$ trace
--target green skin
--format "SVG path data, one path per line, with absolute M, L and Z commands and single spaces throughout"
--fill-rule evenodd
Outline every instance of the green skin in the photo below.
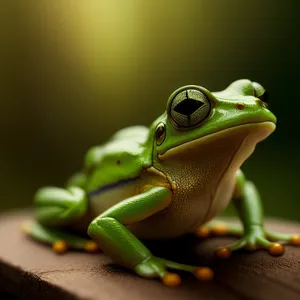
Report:
M 264 88 L 257 83 L 244 79 L 234 82 L 223 91 L 212 93 L 200 86 L 185 86 L 175 91 L 169 98 L 166 111 L 148 128 L 141 126 L 127 128 L 116 133 L 106 144 L 94 147 L 87 152 L 83 171 L 73 176 L 68 182 L 66 188 L 47 187 L 39 189 L 35 196 L 36 222 L 27 227 L 27 234 L 42 242 L 52 244 L 59 240 L 65 241 L 69 248 L 84 249 L 89 240 L 69 232 L 68 229 L 85 230 L 107 255 L 111 256 L 117 263 L 133 270 L 142 277 L 165 277 L 169 268 L 194 272 L 197 267 L 180 264 L 153 256 L 139 238 L 170 238 L 194 231 L 211 220 L 231 202 L 235 205 L 244 228 L 227 226 L 227 233 L 241 234 L 241 239 L 233 244 L 225 247 L 230 250 L 268 248 L 274 245 L 274 240 L 286 243 L 292 240 L 292 235 L 267 232 L 264 228 L 262 207 L 259 195 L 254 185 L 247 180 L 240 169 L 241 165 L 253 151 L 256 144 L 265 138 L 275 129 L 276 117 L 266 108 Z M 186 98 L 197 100 L 192 103 L 187 103 Z M 192 107 L 200 101 L 202 107 Z M 212 155 L 217 162 L 217 167 L 212 160 Z M 208 228 L 213 228 L 213 223 L 209 223 Z

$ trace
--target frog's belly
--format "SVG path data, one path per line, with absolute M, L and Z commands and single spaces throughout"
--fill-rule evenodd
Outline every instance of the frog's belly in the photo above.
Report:
M 218 214 L 223 211 L 230 201 L 233 193 L 235 180 L 235 173 L 226 174 L 218 181 L 217 185 L 213 186 L 211 184 L 207 184 L 206 191 L 197 188 L 189 191 L 186 195 L 184 191 L 174 192 L 172 200 L 172 205 L 167 209 L 135 224 L 128 226 L 128 227 L 137 237 L 148 239 L 161 239 L 178 237 L 184 234 L 192 232 L 198 227 L 207 222 Z
M 233 192 L 235 175 L 231 172 L 226 172 L 221 181 L 216 175 L 207 182 L 203 177 L 207 179 L 208 175 L 204 172 L 202 176 L 194 177 L 194 183 L 191 178 L 187 179 L 189 183 L 182 181 L 183 187 L 178 187 L 178 191 L 174 191 L 172 197 L 172 203 L 170 207 L 165 210 L 139 222 L 127 226 L 129 230 L 133 232 L 138 238 L 155 239 L 160 239 L 177 237 L 186 233 L 191 232 L 197 227 L 208 221 L 224 209 L 230 201 Z M 135 195 L 137 190 L 146 183 L 138 179 L 134 181 L 102 192 L 96 195 L 90 196 L 90 221 L 104 212 L 116 204 Z M 215 192 L 218 185 L 220 187 L 217 192 Z
M 133 232 L 138 238 L 156 239 L 169 238 L 175 237 L 192 231 L 192 228 L 201 225 L 206 218 L 211 207 L 212 199 L 212 193 L 202 193 L 198 189 L 193 189 L 193 193 L 190 191 L 187 195 L 187 191 L 180 188 L 178 192 L 173 192 L 172 205 L 167 209 L 139 222 L 127 226 L 129 230 Z M 90 221 L 104 212 L 116 204 L 135 195 L 137 190 L 141 187 L 141 180 L 135 180 L 137 181 L 108 190 L 102 192 L 96 195 L 90 196 Z M 229 185 L 225 185 L 223 190 L 222 195 L 228 194 L 228 197 L 219 197 L 216 201 L 218 202 L 217 207 L 221 208 L 220 202 L 224 202 L 225 200 L 224 207 L 230 199 L 230 190 L 228 189 Z M 198 186 L 194 182 L 193 186 Z

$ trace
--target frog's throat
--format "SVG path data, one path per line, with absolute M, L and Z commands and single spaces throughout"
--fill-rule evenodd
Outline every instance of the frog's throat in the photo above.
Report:
M 234 126 L 231 127 L 212 134 L 209 134 L 198 139 L 193 140 L 168 150 L 162 154 L 158 154 L 158 158 L 162 161 L 174 156 L 179 152 L 186 151 L 190 148 L 200 147 L 213 139 L 216 139 L 220 136 L 229 134 L 237 129 L 242 130 L 248 131 L 252 131 L 256 129 L 260 131 L 260 134 L 257 135 L 257 143 L 265 139 L 275 130 L 276 126 L 273 122 L 266 121 L 264 122 L 255 122 Z
M 236 129 L 248 130 L 248 134 L 237 146 L 226 168 L 223 172 L 218 181 L 214 195 L 206 214 L 202 222 L 205 223 L 212 219 L 216 214 L 216 199 L 223 197 L 222 192 L 222 185 L 226 184 L 226 177 L 235 177 L 236 172 L 240 167 L 245 160 L 251 155 L 255 148 L 256 144 L 264 139 L 274 131 L 276 127 L 274 123 L 270 122 L 262 122 L 260 123 L 254 123 L 243 125 L 242 126 L 246 128 L 242 128 L 239 126 L 235 126 Z M 223 205 L 223 210 L 226 206 L 228 205 Z
M 203 222 L 203 224 L 209 221 L 214 213 L 212 213 L 213 207 L 215 203 L 215 201 L 214 201 L 220 189 L 220 184 L 226 174 L 230 173 L 229 170 L 232 165 L 233 161 L 238 157 L 242 149 L 243 144 L 245 144 L 247 137 L 245 139 L 241 140 L 241 141 L 237 146 L 230 159 L 227 166 L 221 175 L 216 186 L 216 190 L 214 194 L 211 202 L 202 222 Z M 237 168 L 232 168 L 234 169 L 232 173 L 236 173 Z M 243 159 L 242 157 L 241 162 L 242 164 Z M 251 149 L 250 152 L 252 152 Z

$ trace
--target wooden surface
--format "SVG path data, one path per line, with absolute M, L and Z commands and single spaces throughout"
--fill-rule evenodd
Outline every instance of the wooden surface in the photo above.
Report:
M 174 300 L 185 299 L 220 299 L 224 300 L 245 299 L 279 299 L 300 300 L 300 247 L 287 246 L 285 254 L 281 257 L 272 257 L 262 250 L 253 253 L 241 252 L 235 254 L 228 260 L 222 261 L 214 259 L 213 252 L 216 247 L 231 242 L 235 238 L 210 238 L 203 241 L 191 236 L 172 241 L 147 244 L 154 253 L 181 262 L 212 266 L 215 271 L 215 279 L 210 282 L 200 282 L 190 274 L 182 273 L 183 282 L 181 286 L 174 288 L 164 286 L 160 281 L 143 279 L 127 271 L 112 265 L 111 259 L 102 254 L 89 254 L 78 252 L 70 252 L 64 255 L 57 255 L 51 252 L 50 248 L 33 241 L 20 232 L 20 223 L 30 218 L 30 213 L 26 212 L 6 213 L 0 217 L 0 290 L 25 299 L 101 299 L 131 300 L 140 299 L 170 299 Z M 268 221 L 268 227 L 287 232 L 300 232 L 300 225 L 290 222 Z

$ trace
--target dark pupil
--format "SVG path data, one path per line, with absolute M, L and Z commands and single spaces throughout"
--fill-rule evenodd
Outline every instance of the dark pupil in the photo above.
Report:
M 192 99 L 185 99 L 175 106 L 174 111 L 184 115 L 190 115 L 192 114 L 203 105 L 204 105 L 204 103 L 200 101 Z

